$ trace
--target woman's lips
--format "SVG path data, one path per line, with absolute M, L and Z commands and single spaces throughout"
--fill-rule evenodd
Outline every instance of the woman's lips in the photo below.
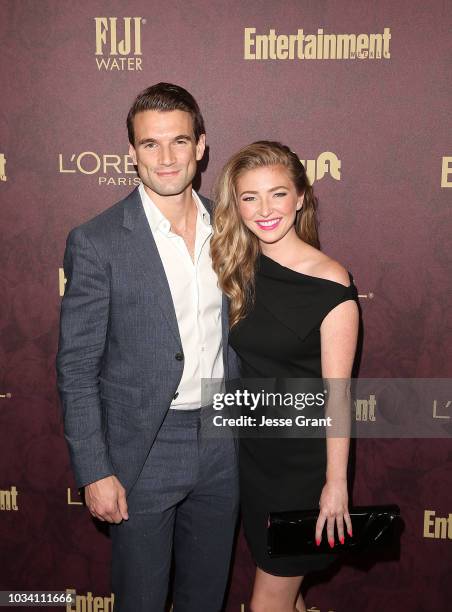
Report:
M 279 219 L 263 220 L 255 221 L 259 228 L 265 231 L 270 231 L 275 229 L 279 224 L 281 220 L 281 218 L 277 218 Z

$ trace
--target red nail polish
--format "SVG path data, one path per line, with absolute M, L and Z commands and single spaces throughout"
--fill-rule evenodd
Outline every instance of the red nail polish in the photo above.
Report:
M 343 545 L 344 543 L 344 536 L 341 536 L 340 539 L 341 544 Z
M 320 544 L 320 539 L 317 539 L 316 537 L 316 545 L 319 546 Z
M 351 538 L 353 534 L 352 535 L 352 530 L 349 530 L 348 533 Z
M 329 540 L 329 544 L 332 549 L 334 546 L 334 540 Z

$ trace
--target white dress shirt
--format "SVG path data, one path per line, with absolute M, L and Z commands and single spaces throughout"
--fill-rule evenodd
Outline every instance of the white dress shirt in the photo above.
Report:
M 184 371 L 176 395 L 170 407 L 174 409 L 192 409 L 199 408 L 203 402 L 201 396 L 201 379 L 222 379 L 224 374 L 222 351 L 222 339 L 221 316 L 222 294 L 218 286 L 217 278 L 212 266 L 210 254 L 210 238 L 212 231 L 209 214 L 193 189 L 192 195 L 198 210 L 197 217 L 194 256 L 193 261 L 182 237 L 172 232 L 170 223 L 148 195 L 141 182 L 139 191 L 146 216 L 160 255 L 169 285 L 176 314 L 184 357 Z

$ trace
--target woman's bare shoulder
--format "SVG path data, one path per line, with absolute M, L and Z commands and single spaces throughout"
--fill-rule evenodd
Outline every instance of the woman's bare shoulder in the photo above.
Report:
M 350 281 L 349 274 L 346 268 L 337 261 L 318 250 L 313 248 L 313 250 L 309 252 L 310 257 L 309 258 L 308 267 L 306 274 L 329 280 L 348 286 L 350 285 Z

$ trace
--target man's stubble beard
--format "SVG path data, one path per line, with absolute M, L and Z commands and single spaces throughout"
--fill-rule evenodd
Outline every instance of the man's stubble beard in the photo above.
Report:
M 185 191 L 191 185 L 195 175 L 194 173 L 192 177 L 188 176 L 182 185 L 166 186 L 157 184 L 148 180 L 144 181 L 140 176 L 140 178 L 144 185 L 153 192 L 162 197 L 179 195 Z

